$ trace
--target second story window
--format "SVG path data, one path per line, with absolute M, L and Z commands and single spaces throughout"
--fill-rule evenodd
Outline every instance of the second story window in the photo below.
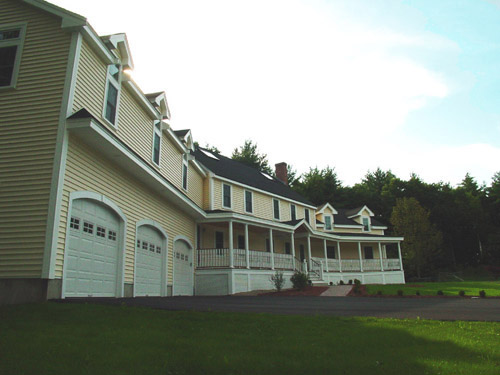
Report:
M 305 208 L 304 210 L 305 214 L 305 220 L 309 225 L 310 223 L 310 214 L 309 209 Z
M 187 190 L 188 188 L 188 165 L 187 154 L 184 154 L 183 156 L 182 171 L 182 186 L 184 190 Z
M 253 194 L 251 191 L 245 190 L 245 212 L 250 213 L 254 212 L 253 211 Z
M 156 121 L 154 125 L 153 144 L 153 152 L 152 159 L 154 163 L 158 166 L 160 166 L 161 141 L 161 123 L 160 121 Z
M 369 218 L 365 217 L 362 218 L 363 231 L 368 232 L 366 231 L 370 231 L 370 222 Z
M 5 87 L 15 87 L 19 70 L 23 44 L 25 31 L 25 25 L 18 25 L 20 26 L 0 27 L 0 88 Z
M 274 219 L 279 220 L 280 220 L 280 203 L 278 199 L 273 199 L 273 215 Z
M 223 199 L 222 204 L 224 208 L 231 208 L 231 186 L 226 184 L 223 184 Z
M 121 69 L 120 65 L 113 64 L 108 66 L 107 78 L 105 98 L 104 115 L 105 119 L 114 126 L 116 126 L 116 121 L 118 109 L 119 95 L 120 91 Z
M 292 221 L 296 220 L 296 206 L 292 204 L 291 204 L 290 208 L 291 212 L 291 219 Z
M 332 230 L 332 217 L 329 215 L 325 215 L 325 230 Z

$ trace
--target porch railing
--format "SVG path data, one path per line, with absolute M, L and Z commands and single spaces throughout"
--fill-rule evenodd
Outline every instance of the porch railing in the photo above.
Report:
M 342 271 L 344 272 L 361 271 L 360 262 L 358 259 L 342 259 Z
M 196 262 L 198 268 L 219 267 L 230 267 L 230 262 L 229 249 L 198 249 L 197 252 L 197 264 Z
M 269 252 L 257 251 L 250 250 L 249 252 L 250 262 L 250 268 L 270 268 L 272 267 L 271 260 L 271 253 Z
M 383 259 L 383 262 L 384 270 L 388 271 L 393 270 L 401 270 L 401 265 L 399 259 Z
M 292 270 L 293 268 L 293 256 L 289 254 L 274 253 L 274 265 L 275 269 L 288 269 Z
M 380 271 L 381 269 L 380 264 L 380 260 L 378 259 L 363 259 L 363 270 L 366 271 Z

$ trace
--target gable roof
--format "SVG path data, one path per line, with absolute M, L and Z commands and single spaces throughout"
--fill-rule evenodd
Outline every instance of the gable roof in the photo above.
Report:
M 333 214 L 337 214 L 337 210 L 329 203 L 327 202 L 325 203 L 319 207 L 316 213 L 323 213 L 326 208 L 330 208 Z
M 367 206 L 363 206 L 358 208 L 350 209 L 338 209 L 338 214 L 334 215 L 334 225 L 348 225 L 361 226 L 363 225 L 350 218 L 358 215 L 354 215 Z M 385 225 L 373 217 L 370 217 L 370 221 L 372 226 L 376 226 L 385 227 Z
M 374 216 L 374 213 L 365 205 L 360 207 L 348 210 L 347 210 L 346 214 L 349 218 L 353 217 L 360 216 L 362 211 L 366 209 L 369 213 L 370 216 Z
M 292 189 L 279 180 L 271 176 L 266 175 L 254 168 L 203 148 L 197 147 L 193 153 L 196 159 L 209 170 L 216 175 L 257 189 L 310 206 L 315 207 L 314 204 Z M 212 154 L 214 157 L 207 156 Z

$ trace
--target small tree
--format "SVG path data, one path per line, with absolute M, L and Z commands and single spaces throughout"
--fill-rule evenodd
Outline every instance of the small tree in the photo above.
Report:
M 282 289 L 284 285 L 285 281 L 283 272 L 279 271 L 276 271 L 275 274 L 270 277 L 270 279 L 274 286 L 277 291 L 280 292 Z
M 257 151 L 257 144 L 250 140 L 246 140 L 243 146 L 239 148 L 235 148 L 232 154 L 231 158 L 235 160 L 257 169 L 272 176 L 273 175 L 273 171 L 269 164 L 269 162 L 267 158 L 267 154 L 262 153 L 262 154 Z

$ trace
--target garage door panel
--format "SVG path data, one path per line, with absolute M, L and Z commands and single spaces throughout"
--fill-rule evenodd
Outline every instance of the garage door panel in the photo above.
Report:
M 174 290 L 176 295 L 193 295 L 193 274 L 192 251 L 189 245 L 185 241 L 177 240 L 174 245 Z
M 135 283 L 135 296 L 160 296 L 162 292 L 162 287 L 166 282 L 166 276 L 165 272 L 166 268 L 165 238 L 161 233 L 154 228 L 147 225 L 143 225 L 138 228 L 136 243 L 136 260 Z
M 119 256 L 118 237 L 119 219 L 110 209 L 94 201 L 85 199 L 77 199 L 72 202 L 72 210 L 69 217 L 78 219 L 70 220 L 70 229 L 68 239 L 67 253 L 65 257 L 65 296 L 115 296 L 118 277 L 118 260 Z M 107 240 L 109 228 L 113 228 L 115 241 Z

